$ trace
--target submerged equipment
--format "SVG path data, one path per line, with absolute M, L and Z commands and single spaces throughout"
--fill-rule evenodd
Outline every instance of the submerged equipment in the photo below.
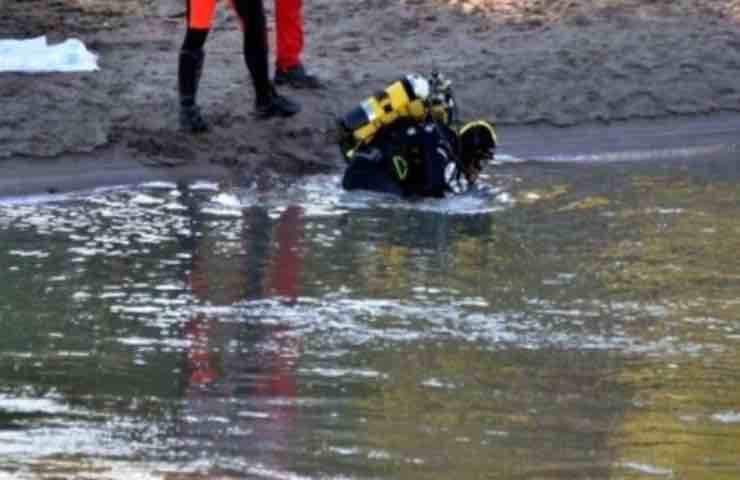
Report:
M 384 126 L 391 124 L 400 118 L 407 117 L 420 121 L 431 120 L 450 126 L 456 119 L 456 106 L 451 88 L 451 83 L 439 73 L 433 73 L 429 79 L 417 74 L 411 73 L 392 83 L 382 91 L 368 98 L 339 119 L 340 140 L 339 145 L 345 160 L 350 161 L 356 149 L 361 146 L 370 143 L 378 131 Z

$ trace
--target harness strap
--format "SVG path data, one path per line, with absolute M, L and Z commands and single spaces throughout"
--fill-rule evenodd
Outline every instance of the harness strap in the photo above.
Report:
M 396 155 L 392 158 L 392 162 L 399 180 L 403 181 L 407 178 L 409 169 L 408 164 L 404 158 L 398 155 Z

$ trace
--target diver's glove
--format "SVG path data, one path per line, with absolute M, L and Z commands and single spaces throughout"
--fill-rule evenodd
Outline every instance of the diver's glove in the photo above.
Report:
M 446 166 L 444 171 L 445 183 L 449 191 L 455 194 L 459 194 L 469 190 L 474 184 L 468 181 L 467 177 L 463 173 L 456 162 L 450 161 Z

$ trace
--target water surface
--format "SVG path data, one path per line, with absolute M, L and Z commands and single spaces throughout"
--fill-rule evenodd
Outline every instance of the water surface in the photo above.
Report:
M 700 160 L 597 164 L 510 164 L 494 167 L 479 192 L 452 199 L 410 203 L 379 195 L 341 192 L 336 177 L 322 176 L 264 192 L 255 187 L 224 189 L 209 183 L 182 185 L 155 183 L 56 198 L 23 199 L 0 204 L 0 478 L 379 478 L 626 479 L 647 478 L 728 479 L 740 477 L 740 374 L 737 369 L 740 338 L 740 170 L 734 160 L 719 157 Z

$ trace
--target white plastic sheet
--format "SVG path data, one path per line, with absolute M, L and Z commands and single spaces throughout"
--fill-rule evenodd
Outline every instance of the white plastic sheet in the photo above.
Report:
M 55 45 L 49 45 L 45 36 L 24 40 L 0 40 L 0 72 L 86 72 L 98 70 L 97 56 L 89 51 L 82 42 L 76 39 L 70 39 Z

